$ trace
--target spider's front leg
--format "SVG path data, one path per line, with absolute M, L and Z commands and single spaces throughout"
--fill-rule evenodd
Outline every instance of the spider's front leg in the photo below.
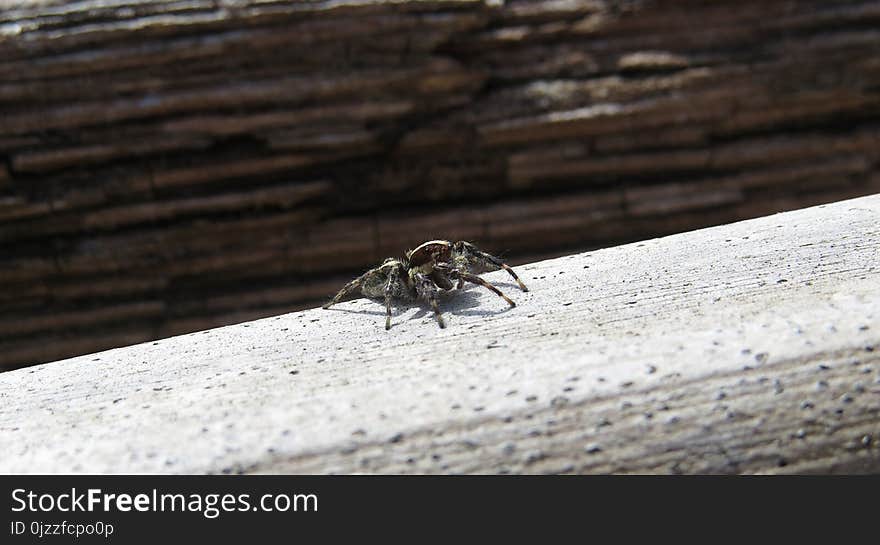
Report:
M 520 279 L 513 269 L 496 256 L 484 252 L 474 245 L 466 241 L 459 241 L 454 244 L 454 251 L 466 256 L 470 262 L 479 264 L 485 266 L 494 267 L 494 269 L 503 269 L 507 271 L 517 283 L 521 290 L 525 292 L 530 291 Z
M 429 277 L 421 273 L 416 273 L 413 278 L 415 289 L 417 296 L 428 301 L 431 305 L 438 323 L 441 328 L 445 328 L 445 323 L 441 315 L 437 299 L 438 288 Z
M 516 306 L 515 302 L 509 298 L 495 286 L 480 277 L 461 269 L 448 266 L 444 264 L 440 270 L 446 274 L 451 280 L 457 280 L 458 286 L 461 286 L 465 281 L 485 287 L 503 299 L 512 307 Z

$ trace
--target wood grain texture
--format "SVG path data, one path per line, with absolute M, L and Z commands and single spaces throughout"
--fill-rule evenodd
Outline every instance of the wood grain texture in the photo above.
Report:
M 385 331 L 383 305 L 362 298 L 328 310 L 314 309 L 133 346 L 0 374 L 0 472 L 26 472 L 589 473 L 598 472 L 679 473 L 880 472 L 880 196 L 871 196 L 517 267 L 530 292 L 519 292 L 503 271 L 485 275 L 519 304 L 512 309 L 490 292 L 473 287 L 441 299 L 449 327 L 440 330 L 427 307 L 397 309 L 391 331 Z
M 342 1 L 198 0 L 0 1 L 0 292 L 0 370 L 218 325 L 303 308 L 330 296 L 325 287 L 431 238 L 468 238 L 521 264 L 551 252 L 559 255 L 880 192 L 880 61 L 880 3 L 875 0 L 716 1 L 670 0 L 350 0 Z M 155 313 L 130 314 L 131 307 L 164 309 Z

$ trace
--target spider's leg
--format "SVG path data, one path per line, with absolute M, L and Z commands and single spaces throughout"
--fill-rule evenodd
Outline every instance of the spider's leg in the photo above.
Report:
M 453 265 L 443 262 L 434 265 L 434 271 L 431 276 L 436 284 L 446 290 L 459 289 L 463 289 L 464 281 L 460 275 L 461 271 Z
M 385 329 L 390 331 L 391 325 L 392 310 L 391 305 L 391 298 L 390 294 L 386 293 L 385 297 L 386 313 L 386 320 Z
M 322 307 L 324 309 L 329 309 L 333 305 L 338 303 L 349 294 L 360 287 L 364 279 L 368 275 L 364 274 L 348 283 L 338 292 L 334 298 Z
M 440 311 L 437 299 L 437 288 L 433 281 L 426 275 L 419 273 L 415 275 L 415 285 L 416 293 L 421 297 L 429 301 L 434 312 L 438 324 L 441 328 L 445 328 L 445 324 Z
M 435 265 L 433 270 L 429 277 L 436 285 L 438 287 L 444 290 L 448 291 L 455 288 L 455 284 L 453 284 L 453 279 L 448 272 L 452 269 L 448 263 L 439 263 Z
M 386 310 L 386 320 L 385 329 L 388 330 L 391 328 L 391 322 L 392 312 L 391 303 L 395 288 L 397 287 L 400 281 L 399 274 L 399 269 L 395 267 L 390 272 L 384 290 L 384 294 Z
M 497 266 L 507 271 L 517 283 L 522 291 L 526 292 L 530 291 L 520 279 L 513 269 L 505 263 L 499 258 L 487 253 L 477 250 L 477 255 Z
M 459 241 L 456 245 L 464 251 L 465 255 L 469 254 L 478 261 L 490 264 L 507 271 L 517 283 L 522 291 L 526 292 L 530 291 L 520 279 L 513 269 L 496 256 L 484 252 L 471 243 L 464 241 Z
M 463 280 L 480 285 L 490 290 L 502 298 L 512 307 L 516 306 L 515 302 L 510 299 L 497 288 L 493 285 L 478 276 L 464 272 L 460 272 L 460 276 Z
M 440 312 L 437 300 L 436 295 L 432 295 L 430 299 L 430 303 L 435 314 L 438 324 L 441 328 L 445 328 L 445 323 Z

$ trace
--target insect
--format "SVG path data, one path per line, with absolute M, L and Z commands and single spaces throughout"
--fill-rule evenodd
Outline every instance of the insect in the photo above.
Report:
M 433 240 L 424 243 L 406 253 L 404 258 L 389 257 L 379 266 L 366 272 L 343 287 L 332 300 L 322 307 L 327 309 L 352 295 L 359 289 L 363 296 L 384 299 L 386 310 L 386 331 L 391 327 L 391 306 L 393 300 L 415 301 L 424 300 L 430 304 L 440 327 L 444 328 L 445 324 L 438 305 L 437 296 L 439 292 L 462 288 L 466 282 L 483 286 L 502 298 L 512 307 L 516 306 L 514 302 L 493 285 L 479 277 L 474 273 L 503 269 L 509 273 L 525 293 L 528 289 L 512 269 L 499 258 L 482 251 L 473 244 L 466 241 L 451 242 L 444 240 Z

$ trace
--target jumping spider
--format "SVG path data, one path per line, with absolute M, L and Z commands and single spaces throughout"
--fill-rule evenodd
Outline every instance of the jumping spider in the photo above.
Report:
M 513 308 L 515 303 L 494 286 L 473 273 L 503 269 L 510 274 L 525 293 L 528 289 L 509 266 L 500 259 L 480 250 L 470 242 L 460 241 L 454 243 L 444 240 L 434 240 L 426 242 L 407 252 L 404 258 L 388 258 L 378 267 L 370 270 L 344 286 L 332 300 L 322 307 L 327 309 L 349 296 L 359 288 L 363 296 L 374 298 L 384 298 L 386 309 L 386 330 L 391 328 L 391 303 L 393 299 L 412 301 L 421 299 L 430 303 L 440 327 L 444 329 L 445 325 L 438 306 L 437 297 L 439 290 L 449 291 L 455 288 L 461 289 L 465 282 L 477 284 L 490 290 L 502 298 Z

